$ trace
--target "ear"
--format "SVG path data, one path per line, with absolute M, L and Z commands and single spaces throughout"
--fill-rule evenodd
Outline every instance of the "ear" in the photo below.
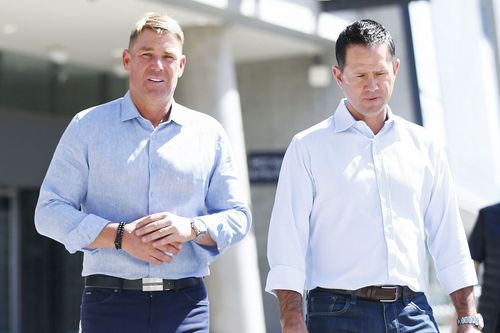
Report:
M 179 70 L 178 77 L 180 78 L 183 74 L 184 70 L 187 60 L 186 56 L 183 54 L 180 60 L 179 66 Z
M 393 72 L 394 76 L 396 76 L 400 66 L 400 59 L 395 59 L 393 62 Z
M 337 83 L 340 88 L 342 88 L 343 84 L 343 79 L 342 74 L 343 74 L 341 70 L 338 66 L 333 66 L 332 69 L 332 74 L 336 80 Z
M 122 62 L 124 69 L 128 71 L 129 70 L 130 62 L 130 56 L 131 58 L 130 52 L 126 49 L 125 49 L 122 54 Z

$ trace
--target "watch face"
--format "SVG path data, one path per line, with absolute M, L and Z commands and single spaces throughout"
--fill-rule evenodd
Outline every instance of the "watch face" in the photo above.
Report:
M 196 230 L 199 234 L 203 234 L 206 233 L 207 227 L 206 229 L 206 224 L 201 220 L 199 219 L 195 219 L 193 224 Z

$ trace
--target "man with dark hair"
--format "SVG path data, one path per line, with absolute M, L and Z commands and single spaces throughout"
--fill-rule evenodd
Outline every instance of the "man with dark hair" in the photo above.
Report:
M 482 282 L 482 289 L 478 307 L 484 317 L 484 333 L 500 333 L 500 235 L 500 203 L 481 209 L 472 232 L 469 237 L 469 244 L 472 258 L 475 263 L 477 272 L 479 272 L 480 264 L 484 263 L 484 270 Z
M 151 13 L 138 21 L 130 36 L 128 49 L 123 52 L 123 64 L 129 75 L 129 90 L 123 98 L 82 111 L 74 117 L 61 138 L 41 188 L 34 221 L 38 232 L 62 243 L 70 253 L 84 251 L 83 273 L 85 280 L 81 309 L 81 332 L 86 333 L 156 333 L 209 332 L 208 300 L 203 279 L 209 272 L 208 266 L 226 249 L 243 238 L 250 228 L 251 218 L 232 160 L 229 142 L 221 125 L 209 116 L 184 107 L 174 102 L 173 95 L 186 64 L 183 48 L 184 35 L 178 23 L 170 16 Z
M 459 332 L 474 332 L 481 328 L 481 316 L 476 313 L 472 288 L 477 282 L 445 155 L 423 128 L 394 115 L 388 105 L 400 63 L 395 56 L 394 43 L 390 34 L 383 26 L 372 20 L 362 20 L 349 25 L 340 35 L 336 44 L 337 65 L 333 69 L 333 74 L 344 95 L 333 116 L 295 136 L 287 150 L 282 166 L 269 231 L 268 256 L 271 269 L 268 276 L 266 290 L 278 296 L 283 333 L 321 333 L 440 332 L 425 295 L 428 282 L 427 247 L 433 257 L 438 278 L 445 290 L 450 293 L 459 317 Z M 305 322 L 303 318 L 302 292 L 307 291 L 307 313 Z

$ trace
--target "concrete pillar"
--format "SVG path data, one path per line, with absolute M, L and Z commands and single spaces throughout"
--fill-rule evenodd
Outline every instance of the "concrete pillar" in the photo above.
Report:
M 246 152 L 239 95 L 236 84 L 235 65 L 225 28 L 217 26 L 205 26 L 184 29 L 186 40 L 184 52 L 187 56 L 187 63 L 184 75 L 181 79 L 175 97 L 178 102 L 199 111 L 209 114 L 221 122 L 227 132 L 232 144 L 238 169 L 245 185 L 248 202 L 250 202 L 250 193 L 246 160 Z M 211 267 L 211 276 L 207 279 L 211 308 L 211 333 L 258 333 L 265 332 L 265 327 L 255 239 L 253 231 L 241 242 L 228 250 Z

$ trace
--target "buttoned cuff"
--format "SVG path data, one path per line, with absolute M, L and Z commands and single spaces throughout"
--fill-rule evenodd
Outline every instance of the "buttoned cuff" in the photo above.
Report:
M 85 247 L 94 242 L 105 226 L 111 222 L 93 214 L 89 214 L 78 224 L 76 228 L 71 231 L 68 236 L 67 241 L 65 244 L 66 249 L 71 253 L 75 253 L 77 251 L 87 251 L 92 252 L 97 250 L 95 249 L 86 249 Z
M 220 217 L 215 214 L 211 215 L 199 216 L 207 225 L 207 231 L 210 236 L 215 243 L 217 247 L 217 251 L 213 252 L 214 256 L 220 254 L 231 245 L 232 241 L 231 233 L 225 230 L 224 229 L 224 224 L 219 222 Z
M 290 290 L 298 292 L 302 295 L 304 291 L 304 287 L 306 278 L 304 272 L 293 267 L 281 265 L 278 265 L 271 268 L 267 278 L 266 289 L 265 287 L 266 292 L 270 293 L 276 296 L 276 290 Z
M 441 284 L 444 290 L 449 294 L 459 289 L 466 287 L 475 285 L 478 283 L 477 276 L 475 270 L 473 261 L 470 259 L 451 266 L 437 272 L 437 277 Z

